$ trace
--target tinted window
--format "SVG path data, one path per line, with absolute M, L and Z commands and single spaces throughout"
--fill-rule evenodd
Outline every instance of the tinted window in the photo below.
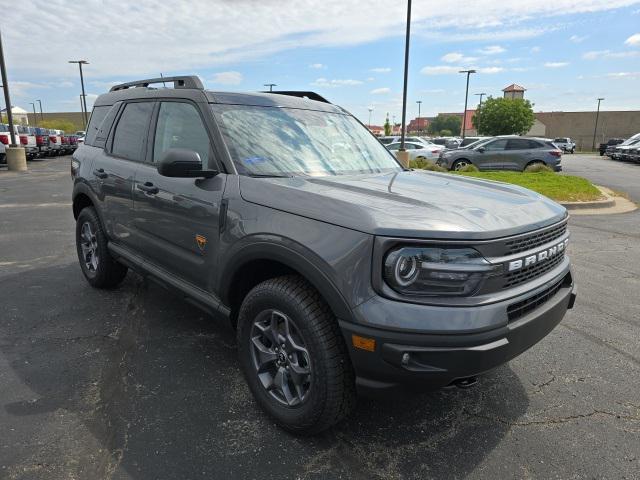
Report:
M 109 106 L 98 106 L 94 108 L 90 118 L 85 140 L 85 144 L 93 146 L 96 135 L 101 124 L 111 107 Z
M 532 148 L 536 148 L 534 147 L 530 147 L 530 141 L 526 139 L 509 139 L 507 145 L 507 149 L 510 150 L 522 150 Z
M 208 161 L 210 153 L 210 143 L 208 135 L 198 112 L 194 106 L 186 103 L 170 102 L 162 102 L 159 113 L 154 144 L 153 161 L 158 162 L 166 150 L 173 148 L 189 149 L 195 151 L 199 154 L 203 164 L 203 168 L 208 168 Z
M 483 145 L 486 150 L 504 150 L 508 141 L 505 139 L 500 139 Z
M 154 105 L 152 102 L 140 102 L 136 103 L 130 103 L 126 105 L 116 127 L 113 142 L 112 153 L 117 156 L 131 160 L 138 161 L 142 161 L 143 149 L 143 145 L 145 141 L 149 122 Z
M 399 143 L 388 144 L 387 147 L 388 149 L 394 151 L 399 149 L 400 145 Z

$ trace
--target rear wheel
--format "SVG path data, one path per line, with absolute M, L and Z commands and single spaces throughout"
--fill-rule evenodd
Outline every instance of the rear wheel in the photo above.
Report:
M 300 277 L 293 274 L 268 280 L 259 284 L 248 293 L 241 305 L 238 322 L 238 345 L 241 368 L 258 405 L 282 427 L 295 433 L 312 434 L 326 429 L 343 419 L 355 406 L 354 374 L 338 324 L 328 306 L 316 290 Z
M 460 159 L 456 161 L 455 161 L 453 165 L 452 166 L 452 170 L 458 171 L 472 164 L 469 160 L 465 159 Z
M 115 261 L 108 252 L 107 239 L 96 211 L 93 207 L 85 207 L 78 216 L 76 226 L 76 244 L 78 257 L 83 274 L 91 286 L 98 288 L 112 288 L 121 283 L 127 272 L 127 267 Z

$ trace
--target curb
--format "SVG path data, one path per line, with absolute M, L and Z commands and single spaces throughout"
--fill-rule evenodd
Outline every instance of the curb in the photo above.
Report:
M 604 188 L 597 185 L 595 185 L 600 191 L 605 198 L 604 200 L 600 200 L 585 202 L 559 202 L 568 210 L 591 209 L 607 208 L 615 207 L 616 203 L 616 199 L 607 192 Z

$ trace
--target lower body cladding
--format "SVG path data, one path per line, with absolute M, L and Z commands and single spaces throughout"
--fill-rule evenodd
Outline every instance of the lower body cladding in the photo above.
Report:
M 492 316 L 493 323 L 498 320 L 498 327 L 478 331 L 437 333 L 391 330 L 343 321 L 340 322 L 356 375 L 356 383 L 359 393 L 369 396 L 375 396 L 399 389 L 422 391 L 436 389 L 452 385 L 464 386 L 473 383 L 476 376 L 489 371 L 506 363 L 539 342 L 559 324 L 568 309 L 572 308 L 576 297 L 576 289 L 569 271 L 560 277 L 533 291 L 510 300 L 482 307 L 471 308 L 451 307 L 451 317 L 462 315 L 470 319 L 475 315 L 479 324 L 487 324 L 487 316 Z M 399 302 L 383 299 L 370 307 L 377 309 L 388 309 L 383 315 L 413 314 L 421 309 L 426 320 L 436 307 L 422 305 L 404 304 L 408 309 L 398 308 L 393 312 L 393 303 L 397 307 Z

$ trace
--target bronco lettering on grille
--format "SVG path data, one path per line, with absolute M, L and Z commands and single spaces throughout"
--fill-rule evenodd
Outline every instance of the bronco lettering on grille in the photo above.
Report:
M 508 271 L 510 272 L 515 271 L 534 264 L 549 260 L 562 253 L 567 247 L 569 240 L 567 239 L 562 242 L 549 248 L 528 256 L 515 260 L 509 262 Z

